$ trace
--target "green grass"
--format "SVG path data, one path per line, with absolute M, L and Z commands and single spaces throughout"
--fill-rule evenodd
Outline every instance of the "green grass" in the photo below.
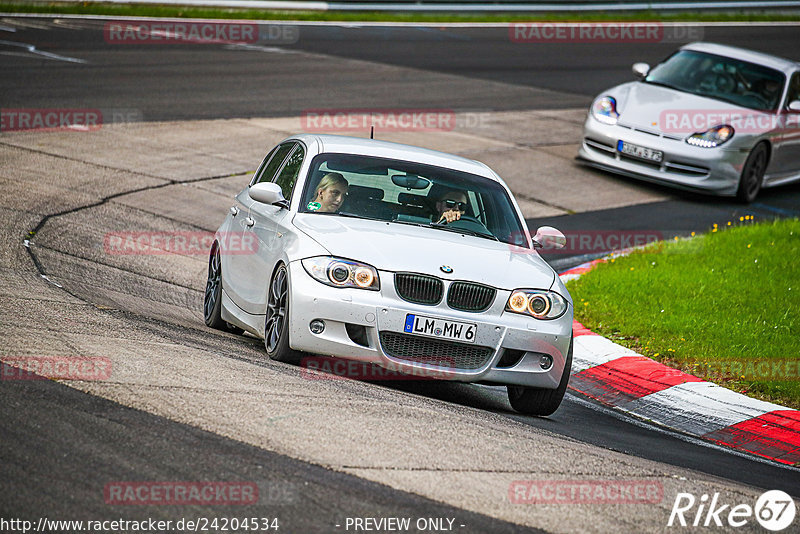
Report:
M 770 12 L 667 12 L 649 11 L 629 12 L 551 13 L 411 13 L 389 12 L 333 12 L 290 10 L 280 11 L 222 8 L 206 8 L 185 6 L 164 6 L 148 4 L 135 4 L 125 5 L 96 2 L 70 3 L 48 2 L 0 2 L 0 13 L 79 14 L 130 17 L 134 16 L 227 19 L 320 21 L 375 21 L 398 22 L 507 22 L 534 21 L 708 21 L 800 21 L 800 13 Z
M 602 264 L 568 285 L 575 304 L 575 318 L 590 329 L 642 354 L 687 372 L 749 395 L 795 408 L 800 408 L 800 240 L 800 220 L 794 218 L 754 224 L 749 217 L 728 226 L 727 220 L 706 234 L 683 240 L 654 244 L 647 248 Z M 782 363 L 780 368 L 752 366 L 761 362 Z

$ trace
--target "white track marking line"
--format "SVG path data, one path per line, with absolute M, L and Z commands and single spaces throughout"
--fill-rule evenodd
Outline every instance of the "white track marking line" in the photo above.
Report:
M 64 56 L 49 52 L 39 50 L 32 44 L 10 41 L 0 40 L 0 45 L 7 45 L 26 49 L 29 53 L 41 56 L 49 59 L 82 64 L 87 63 L 86 60 Z

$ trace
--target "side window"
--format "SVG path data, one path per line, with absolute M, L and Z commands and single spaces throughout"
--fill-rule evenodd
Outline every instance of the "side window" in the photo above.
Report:
M 284 198 L 290 200 L 295 182 L 296 182 L 304 157 L 305 153 L 303 146 L 298 143 L 295 149 L 288 158 L 283 168 L 275 180 L 276 183 L 281 187 Z
M 275 153 L 279 149 L 278 145 L 271 150 L 263 160 L 255 172 L 251 179 L 250 185 L 257 183 L 265 168 Z
M 800 100 L 800 72 L 795 72 L 792 77 L 789 86 L 787 97 L 786 106 L 793 101 Z
M 273 178 L 276 172 L 280 167 L 284 160 L 296 143 L 294 142 L 288 142 L 278 146 L 273 152 L 274 153 L 271 159 L 263 169 L 254 183 L 266 182 L 273 181 Z

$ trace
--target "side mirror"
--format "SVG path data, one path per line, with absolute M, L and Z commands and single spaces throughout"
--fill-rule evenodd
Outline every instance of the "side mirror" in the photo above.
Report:
M 266 204 L 278 205 L 281 207 L 288 209 L 288 202 L 283 196 L 281 188 L 278 184 L 271 182 L 261 182 L 250 186 L 248 193 L 251 199 Z
M 533 239 L 534 248 L 542 248 L 547 247 L 560 249 L 566 247 L 566 238 L 562 232 L 550 226 L 541 226 L 537 231 Z
M 635 63 L 632 67 L 632 71 L 635 77 L 639 79 L 644 79 L 649 72 L 650 68 L 649 64 L 641 62 Z
M 800 112 L 800 100 L 794 100 L 790 102 L 789 101 L 788 108 L 789 110 L 797 112 Z

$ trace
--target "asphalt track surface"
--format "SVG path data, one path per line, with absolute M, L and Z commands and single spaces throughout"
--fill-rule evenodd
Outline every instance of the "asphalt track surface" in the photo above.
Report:
M 69 29 L 46 23 L 0 34 L 5 40 L 33 44 L 40 50 L 89 61 L 81 66 L 41 57 L 9 44 L 0 45 L 0 65 L 5 74 L 0 81 L 0 103 L 12 108 L 77 107 L 135 109 L 147 121 L 296 115 L 311 107 L 417 107 L 501 111 L 585 106 L 601 88 L 629 79 L 629 65 L 636 60 L 655 62 L 675 47 L 670 42 L 650 45 L 532 45 L 509 43 L 507 29 L 303 26 L 299 43 L 285 48 L 360 60 L 349 73 L 325 71 L 324 55 L 311 64 L 290 53 L 257 54 L 220 47 L 177 46 L 167 47 L 140 46 L 116 47 L 103 42 L 97 23 L 72 23 Z M 209 479 L 239 476 L 286 488 L 299 479 L 310 481 L 314 491 L 304 490 L 300 499 L 274 503 L 300 529 L 330 529 L 330 517 L 400 515 L 457 516 L 476 531 L 523 531 L 523 527 L 446 507 L 440 503 L 272 453 L 48 382 L 3 383 L 0 450 L 3 458 L 0 510 L 2 517 L 62 514 L 77 508 L 106 515 L 97 491 L 108 479 Z M 762 488 L 777 488 L 800 497 L 800 478 L 795 471 L 727 452 L 640 424 L 577 397 L 568 396 L 562 408 L 551 418 L 535 419 L 509 413 L 503 389 L 452 384 L 402 383 L 373 386 L 497 413 L 545 431 L 615 451 Z M 768 191 L 749 209 L 723 200 L 680 194 L 661 202 L 529 220 L 529 224 L 551 222 L 562 228 L 653 228 L 685 234 L 747 211 L 765 217 L 798 215 L 800 190 L 797 186 Z M 781 55 L 800 48 L 800 32 L 797 27 L 705 28 L 705 39 L 745 46 Z M 420 85 L 428 71 L 493 82 L 453 102 L 452 87 Z M 383 64 L 416 68 L 419 79 L 387 79 L 374 75 Z M 526 94 L 528 99 L 503 98 L 504 92 L 520 86 L 547 90 Z M 344 76 L 360 71 L 357 84 Z M 224 344 L 253 343 L 224 339 Z M 267 477 L 254 472 L 269 467 Z

